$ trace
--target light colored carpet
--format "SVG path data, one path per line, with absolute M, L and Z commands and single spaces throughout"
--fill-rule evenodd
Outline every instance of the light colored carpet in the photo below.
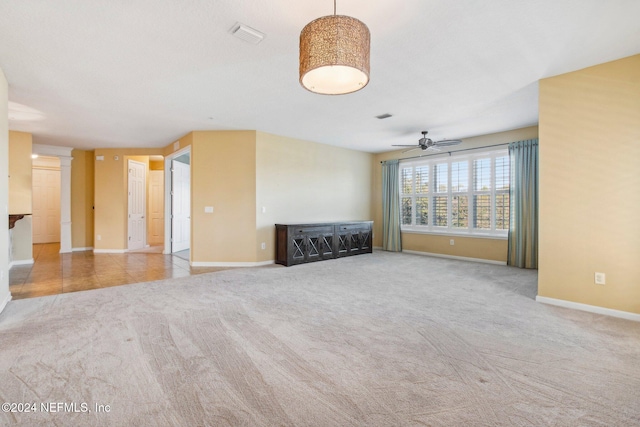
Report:
M 378 253 L 300 266 L 226 271 L 176 279 L 10 302 L 0 317 L 0 402 L 54 402 L 87 404 L 91 412 L 29 413 L 0 413 L 0 425 L 121 426 L 625 426 L 640 425 L 640 327 L 638 323 L 535 303 L 537 272 L 507 267 L 402 254 Z M 95 413 L 95 404 L 110 405 L 109 413 Z

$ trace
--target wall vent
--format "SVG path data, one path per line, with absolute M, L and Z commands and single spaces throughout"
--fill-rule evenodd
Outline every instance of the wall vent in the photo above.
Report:
M 231 34 L 240 39 L 247 42 L 258 45 L 264 38 L 265 34 L 257 30 L 247 26 L 238 22 L 231 29 Z

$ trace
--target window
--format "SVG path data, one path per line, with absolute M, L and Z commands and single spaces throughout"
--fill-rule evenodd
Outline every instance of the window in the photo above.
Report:
M 506 236 L 509 226 L 509 198 L 510 168 L 508 152 L 503 150 L 471 154 L 401 162 L 400 186 L 401 222 L 403 231 L 465 234 L 494 236 Z

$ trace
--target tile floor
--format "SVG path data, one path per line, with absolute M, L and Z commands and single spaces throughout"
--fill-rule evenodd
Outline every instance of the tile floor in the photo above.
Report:
M 119 254 L 95 254 L 91 251 L 76 252 L 64 254 L 59 254 L 59 243 L 33 245 L 34 265 L 19 265 L 12 267 L 9 273 L 10 291 L 13 299 L 18 299 L 65 293 L 170 278 L 175 278 L 228 269 L 217 267 L 189 267 L 189 260 L 178 256 L 164 255 L 157 250 Z

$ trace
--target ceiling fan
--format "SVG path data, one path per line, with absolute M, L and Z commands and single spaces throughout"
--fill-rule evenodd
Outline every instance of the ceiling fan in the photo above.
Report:
M 414 147 L 410 149 L 402 152 L 404 153 L 409 152 L 417 149 L 435 151 L 440 151 L 439 148 L 442 147 L 457 145 L 461 143 L 461 140 L 450 140 L 434 141 L 427 137 L 428 131 L 422 131 L 422 138 L 419 139 L 417 146 L 413 145 L 400 145 L 394 144 L 391 146 L 404 147 Z

